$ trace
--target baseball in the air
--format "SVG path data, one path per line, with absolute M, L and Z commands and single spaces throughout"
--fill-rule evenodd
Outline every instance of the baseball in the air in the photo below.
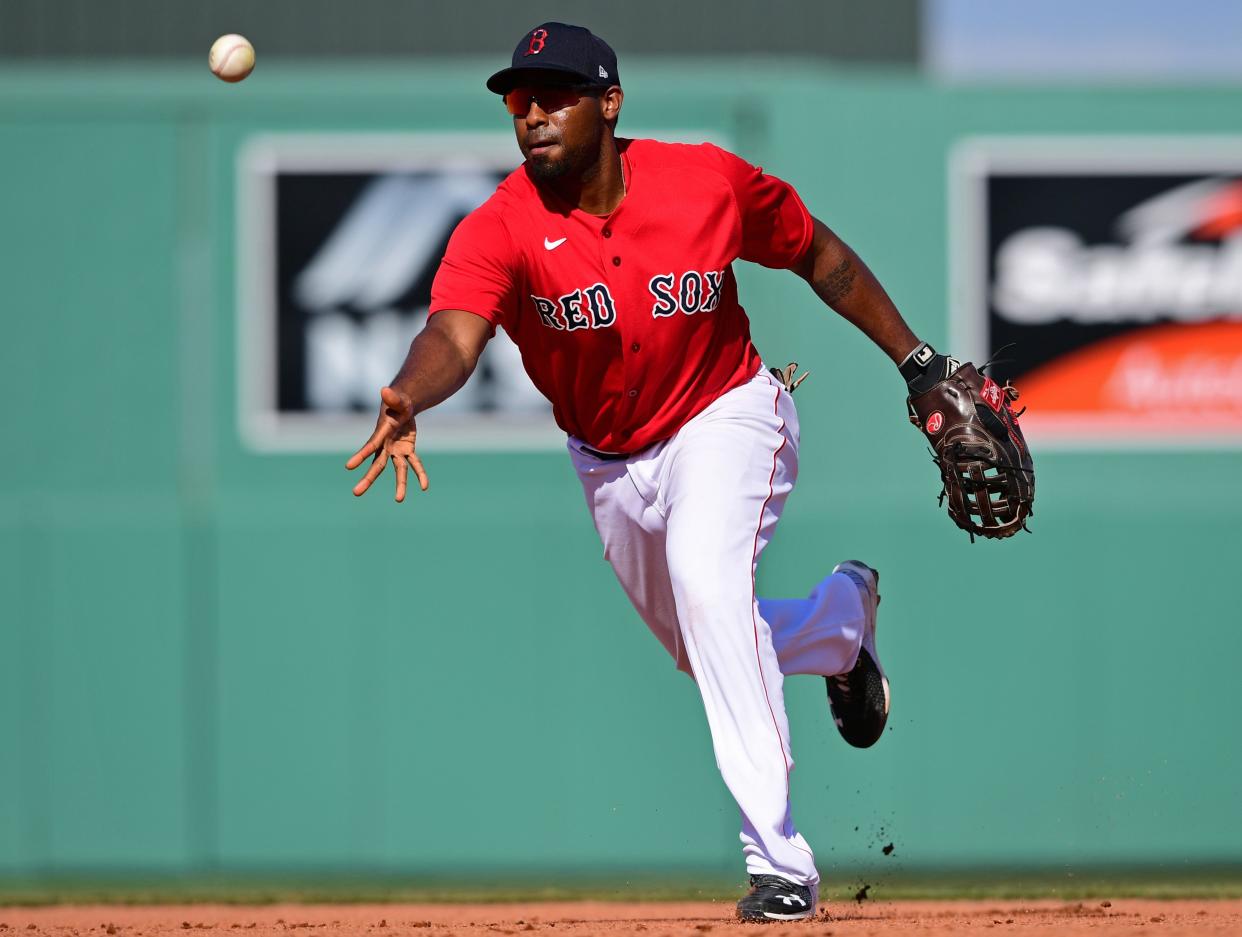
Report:
M 255 51 L 250 42 L 243 36 L 236 34 L 221 35 L 212 45 L 209 54 L 209 67 L 213 74 L 227 82 L 239 82 L 250 74 L 255 64 Z

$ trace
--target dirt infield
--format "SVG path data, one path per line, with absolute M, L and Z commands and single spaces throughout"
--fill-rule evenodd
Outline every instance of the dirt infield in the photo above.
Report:
M 1178 900 L 1120 899 L 1073 903 L 1049 901 L 906 902 L 822 903 L 815 921 L 795 924 L 745 925 L 732 919 L 732 903 L 668 903 L 634 904 L 588 902 L 464 905 L 303 905 L 62 906 L 0 909 L 0 937 L 162 937 L 214 930 L 254 932 L 245 937 L 285 937 L 289 931 L 312 931 L 323 937 L 465 937 L 542 931 L 557 937 L 636 934 L 645 937 L 700 937 L 707 932 L 739 933 L 759 928 L 764 935 L 888 935 L 914 933 L 929 937 L 977 933 L 984 930 L 1012 931 L 1020 937 L 1129 934 L 1164 935 L 1242 934 L 1242 900 Z

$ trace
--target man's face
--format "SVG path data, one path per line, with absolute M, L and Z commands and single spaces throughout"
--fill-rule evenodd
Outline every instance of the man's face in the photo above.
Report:
M 517 141 L 531 173 L 537 180 L 550 180 L 569 175 L 580 175 L 599 159 L 602 139 L 607 127 L 606 113 L 619 106 L 620 89 L 596 90 L 564 85 L 542 84 L 517 87 L 504 97 L 506 105 L 512 114 Z

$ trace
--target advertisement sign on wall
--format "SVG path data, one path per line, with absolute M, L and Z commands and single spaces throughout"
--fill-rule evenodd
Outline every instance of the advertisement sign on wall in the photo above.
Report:
M 239 413 L 242 437 L 251 448 L 268 451 L 353 451 L 374 428 L 379 389 L 396 374 L 413 337 L 426 321 L 432 280 L 452 231 L 463 217 L 485 200 L 521 159 L 511 133 L 478 135 L 273 135 L 252 139 L 240 154 L 238 216 L 239 295 L 238 300 Z M 563 447 L 564 435 L 552 421 L 551 408 L 527 378 L 515 345 L 499 329 L 467 385 L 449 400 L 419 418 L 420 445 L 430 449 L 531 449 Z
M 1007 346 L 993 372 L 1014 381 L 1028 410 L 1021 423 L 1031 440 L 1066 447 L 1242 445 L 1242 138 L 977 138 L 957 147 L 951 164 L 953 350 L 978 362 Z

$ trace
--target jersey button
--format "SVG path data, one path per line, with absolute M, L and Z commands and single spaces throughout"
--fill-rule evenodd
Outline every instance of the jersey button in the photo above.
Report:
M 628 392 L 628 396 L 632 398 L 637 396 L 638 391 L 636 389 L 632 389 Z
M 641 347 L 640 343 L 634 342 L 631 346 L 631 350 L 634 352 L 638 352 Z
M 602 233 L 604 238 L 611 238 L 612 234 L 610 229 L 605 228 Z
M 615 256 L 611 259 L 614 266 L 621 266 L 621 259 L 619 256 Z

